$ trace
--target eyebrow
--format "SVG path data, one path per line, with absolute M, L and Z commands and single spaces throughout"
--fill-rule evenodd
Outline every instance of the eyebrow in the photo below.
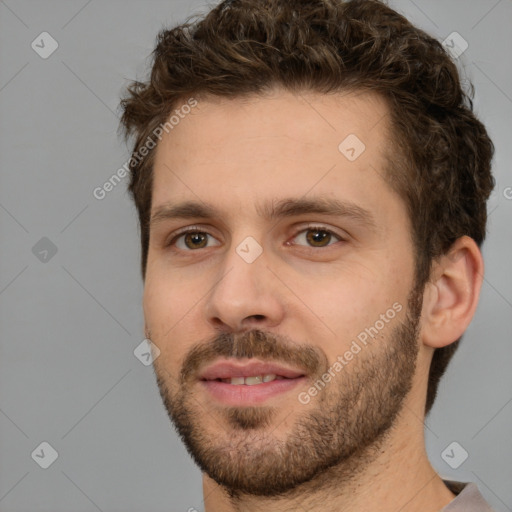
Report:
M 269 221 L 306 214 L 320 214 L 337 217 L 344 217 L 349 218 L 370 229 L 377 230 L 377 224 L 375 218 L 371 212 L 352 202 L 325 197 L 313 197 L 311 198 L 286 198 L 278 200 L 269 200 L 265 203 L 256 207 L 257 212 L 260 216 Z M 181 219 L 210 219 L 222 217 L 222 212 L 212 205 L 203 202 L 191 201 L 186 201 L 178 204 L 165 203 L 155 208 L 150 220 L 150 226 L 165 220 Z

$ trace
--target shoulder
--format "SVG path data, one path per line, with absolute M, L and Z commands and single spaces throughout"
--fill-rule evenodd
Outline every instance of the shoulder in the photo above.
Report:
M 443 508 L 440 512 L 494 512 L 493 510 L 481 494 L 476 483 L 470 482 L 459 482 L 443 479 L 443 481 L 448 488 L 456 495 L 455 499 Z

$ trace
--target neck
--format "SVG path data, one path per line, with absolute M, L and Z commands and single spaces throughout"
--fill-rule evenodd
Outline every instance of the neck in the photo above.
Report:
M 396 422 L 383 440 L 357 455 L 357 460 L 348 460 L 320 475 L 315 480 L 305 483 L 291 493 L 277 497 L 266 497 L 247 495 L 233 497 L 229 492 L 203 473 L 203 489 L 205 512 L 255 512 L 263 510 L 270 512 L 284 512 L 300 510 L 311 512 L 323 512 L 327 509 L 354 512 L 373 509 L 382 512 L 438 512 L 456 497 L 446 486 L 430 464 L 425 448 L 423 423 L 418 414 L 406 404 Z

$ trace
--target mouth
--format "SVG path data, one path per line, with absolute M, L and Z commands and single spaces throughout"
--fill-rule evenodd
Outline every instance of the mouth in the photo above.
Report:
M 265 374 L 263 375 L 259 375 L 244 377 L 240 377 L 218 378 L 213 380 L 215 382 L 222 382 L 227 383 L 233 385 L 245 385 L 250 386 L 257 385 L 262 383 L 271 382 L 275 380 L 279 380 L 288 379 L 288 378 L 280 375 L 272 374 Z M 208 382 L 212 380 L 205 380 Z
M 202 387 L 206 390 L 210 397 L 226 405 L 252 405 L 261 403 L 290 391 L 298 385 L 305 382 L 306 376 L 302 371 L 279 364 L 260 361 L 251 361 L 245 364 L 236 363 L 232 361 L 224 360 L 208 367 L 199 375 L 199 381 Z

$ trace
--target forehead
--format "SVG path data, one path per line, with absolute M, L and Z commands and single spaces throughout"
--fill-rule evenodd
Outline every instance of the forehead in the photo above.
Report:
M 379 196 L 394 194 L 383 177 L 387 164 L 385 153 L 389 145 L 389 113 L 387 105 L 379 95 L 363 92 L 347 92 L 326 95 L 312 92 L 296 94 L 281 90 L 274 90 L 271 94 L 232 99 L 205 97 L 167 133 L 163 137 L 156 149 L 154 168 L 152 211 L 169 202 L 189 200 L 202 201 L 242 213 L 249 208 L 248 203 L 260 204 L 268 197 L 304 197 L 311 193 L 369 204 Z M 378 215 L 379 204 L 373 206 Z M 253 209 L 257 213 L 262 209 Z

